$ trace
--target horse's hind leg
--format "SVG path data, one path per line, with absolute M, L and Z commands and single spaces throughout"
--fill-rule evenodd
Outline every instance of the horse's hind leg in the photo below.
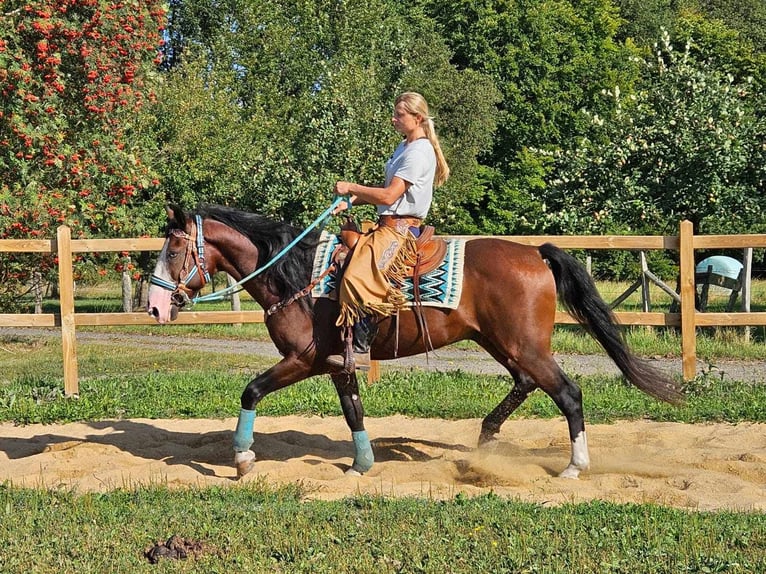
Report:
M 502 425 L 513 412 L 524 402 L 527 397 L 537 386 L 535 382 L 530 377 L 525 374 L 515 370 L 510 370 L 515 382 L 512 389 L 502 401 L 483 419 L 479 439 L 479 446 L 484 445 L 492 441 Z
M 572 450 L 569 465 L 558 475 L 565 478 L 578 478 L 579 474 L 589 467 L 589 456 L 584 421 L 581 390 L 560 368 L 552 356 L 540 354 L 536 359 L 526 356 L 524 365 L 513 362 L 491 345 L 484 345 L 487 350 L 502 364 L 507 368 L 514 378 L 515 386 L 505 398 L 483 421 L 479 444 L 488 442 L 511 413 L 522 404 L 531 391 L 539 387 L 549 395 L 567 420 Z
M 550 396 L 567 420 L 571 444 L 571 457 L 569 465 L 558 476 L 565 478 L 578 478 L 581 471 L 587 470 L 590 463 L 585 428 L 582 401 L 582 393 L 579 387 L 563 372 L 555 361 L 551 357 L 552 368 L 555 367 L 554 383 L 552 386 L 540 384 L 541 388 Z
M 344 373 L 332 375 L 332 379 L 338 394 L 345 419 L 351 431 L 355 450 L 354 462 L 346 474 L 353 474 L 360 475 L 370 470 L 374 462 L 374 456 L 367 432 L 364 427 L 364 412 L 360 396 L 357 378 L 355 373 L 348 374 Z

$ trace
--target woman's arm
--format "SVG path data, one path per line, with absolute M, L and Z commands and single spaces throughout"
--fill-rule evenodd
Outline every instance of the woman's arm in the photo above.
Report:
M 376 187 L 366 186 L 352 182 L 338 181 L 335 185 L 335 193 L 338 195 L 351 195 L 352 203 L 356 205 L 370 204 L 377 205 L 389 205 L 393 203 L 404 194 L 410 184 L 401 178 L 394 176 L 388 187 Z

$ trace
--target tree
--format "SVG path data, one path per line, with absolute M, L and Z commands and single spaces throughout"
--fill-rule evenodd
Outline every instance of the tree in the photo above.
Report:
M 422 92 L 431 103 L 454 176 L 437 195 L 434 217 L 446 225 L 459 219 L 451 202 L 455 196 L 469 192 L 475 181 L 476 157 L 490 145 L 495 123 L 496 91 L 488 77 L 473 71 L 458 72 L 449 62 L 449 52 L 430 21 L 414 9 L 383 0 L 336 3 L 327 0 L 266 2 L 230 0 L 217 5 L 216 21 L 224 23 L 214 29 L 196 24 L 195 19 L 209 12 L 210 0 L 187 0 L 176 14 L 177 47 L 184 56 L 168 75 L 160 102 L 158 127 L 169 193 L 185 202 L 212 201 L 226 203 L 305 224 L 331 203 L 333 183 L 341 178 L 380 184 L 385 160 L 399 138 L 390 125 L 393 102 L 399 92 L 410 89 Z
M 686 37 L 691 31 L 688 23 L 695 22 L 707 27 L 716 27 L 720 30 L 726 29 L 728 35 L 736 35 L 740 44 L 748 44 L 748 51 L 766 52 L 766 4 L 761 0 L 615 0 L 622 22 L 618 31 L 618 38 L 623 41 L 628 40 L 634 42 L 638 47 L 649 49 L 664 28 L 673 36 Z M 700 38 L 700 34 L 692 33 L 695 37 Z
M 588 115 L 601 134 L 599 139 L 582 139 L 578 148 L 555 154 L 556 167 L 545 195 L 549 231 L 568 233 L 676 233 L 679 220 L 691 219 L 696 233 L 747 232 L 762 229 L 766 207 L 764 199 L 766 124 L 758 112 L 759 99 L 749 79 L 738 81 L 709 62 L 695 59 L 689 43 L 681 53 L 675 51 L 667 33 L 658 46 L 655 56 L 643 62 L 646 72 L 643 88 L 627 99 L 616 88 L 606 93 L 616 108 L 610 116 Z
M 660 35 L 663 29 L 673 30 L 678 14 L 680 0 L 615 0 L 615 5 L 619 8 L 619 12 L 622 22 L 618 30 L 618 38 L 624 41 L 633 41 L 637 46 L 649 48 Z
M 763 95 L 766 90 L 766 49 L 763 45 L 759 46 L 750 41 L 747 36 L 729 26 L 721 20 L 707 18 L 696 12 L 687 12 L 679 18 L 675 26 L 676 32 L 672 35 L 676 42 L 675 46 L 678 50 L 683 48 L 687 38 L 692 38 L 689 48 L 695 59 L 708 62 L 721 71 L 731 74 L 740 82 L 752 77 L 754 93 Z
M 424 9 L 437 22 L 439 30 L 453 52 L 452 62 L 460 69 L 472 69 L 490 76 L 501 93 L 500 118 L 493 148 L 481 158 L 483 179 L 464 206 L 484 232 L 500 233 L 535 232 L 541 205 L 536 198 L 542 187 L 550 162 L 543 152 L 567 146 L 569 142 L 588 133 L 591 127 L 580 112 L 582 108 L 596 109 L 604 103 L 597 97 L 601 90 L 618 83 L 627 89 L 637 77 L 637 71 L 630 58 L 634 51 L 613 41 L 619 23 L 616 10 L 610 0 L 589 0 L 584 2 L 528 0 L 457 0 L 423 0 Z
M 766 53 L 766 4 L 761 0 L 684 0 L 680 2 L 682 9 L 682 16 L 688 16 L 696 14 L 700 15 L 707 20 L 716 20 L 724 24 L 729 28 L 736 31 L 761 53 Z
M 133 235 L 154 230 L 146 227 L 143 218 L 133 216 L 136 209 L 144 209 L 156 193 L 157 180 L 143 158 L 152 141 L 138 120 L 146 104 L 154 101 L 149 73 L 156 64 L 163 10 L 159 0 L 138 3 L 108 2 L 101 0 L 35 0 L 27 2 L 6 1 L 0 19 L 0 172 L 0 238 L 53 237 L 58 224 L 69 224 L 75 237 Z M 10 256 L 4 263 L 4 270 L 19 281 L 24 281 L 32 266 L 15 264 Z M 51 266 L 48 260 L 38 264 L 45 270 Z

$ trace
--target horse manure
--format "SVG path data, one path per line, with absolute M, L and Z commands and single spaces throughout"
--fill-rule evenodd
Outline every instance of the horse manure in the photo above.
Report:
M 190 555 L 195 558 L 209 551 L 205 544 L 199 541 L 185 539 L 177 535 L 173 535 L 165 542 L 159 542 L 144 552 L 145 556 L 151 564 L 156 564 L 163 558 L 178 560 L 186 559 Z

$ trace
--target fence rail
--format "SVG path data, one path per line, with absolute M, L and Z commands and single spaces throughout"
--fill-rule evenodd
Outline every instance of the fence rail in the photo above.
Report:
M 610 250 L 671 250 L 679 252 L 680 280 L 679 284 L 680 312 L 614 312 L 621 325 L 675 326 L 681 328 L 682 366 L 684 380 L 696 376 L 696 328 L 703 326 L 753 326 L 766 325 L 766 312 L 742 312 L 732 313 L 698 312 L 695 306 L 695 249 L 766 248 L 766 234 L 732 235 L 694 235 L 691 222 L 682 221 L 678 236 L 500 236 L 496 238 L 532 245 L 551 242 L 565 249 Z M 122 252 L 159 251 L 165 241 L 159 238 L 95 239 L 72 239 L 68 226 L 60 226 L 53 240 L 0 240 L 0 252 L 58 253 L 60 314 L 0 314 L 0 327 L 60 327 L 64 369 L 64 391 L 67 396 L 79 393 L 76 344 L 76 328 L 84 326 L 106 326 L 154 324 L 154 319 L 144 313 L 76 313 L 74 303 L 73 254 L 91 252 Z M 263 311 L 215 311 L 201 312 L 187 311 L 179 314 L 176 324 L 263 323 Z M 559 311 L 556 315 L 556 324 L 577 324 L 568 313 Z M 749 293 L 749 272 L 745 278 L 745 290 Z M 369 376 L 378 377 L 377 363 Z M 460 236 L 471 239 L 476 236 Z

